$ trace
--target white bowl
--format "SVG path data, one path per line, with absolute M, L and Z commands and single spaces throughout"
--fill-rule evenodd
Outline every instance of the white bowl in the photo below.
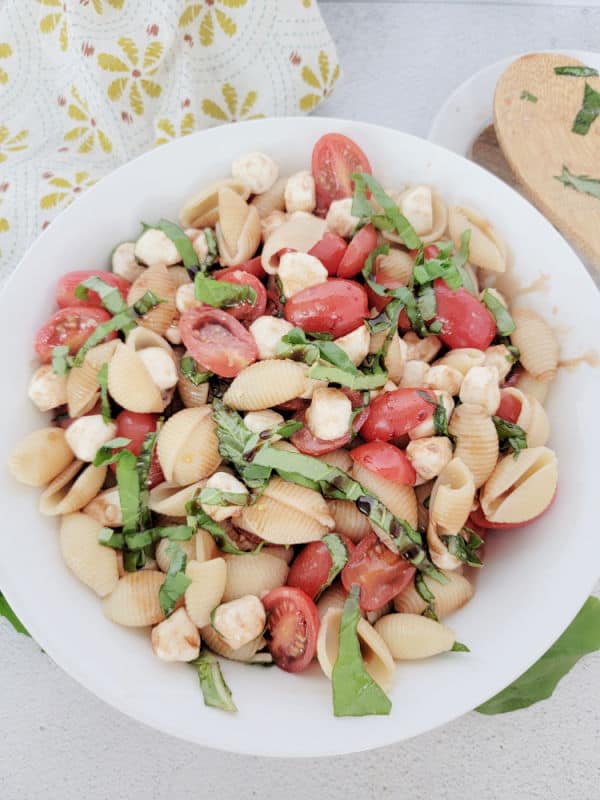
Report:
M 240 712 L 234 716 L 204 707 L 194 670 L 186 665 L 163 664 L 152 655 L 148 634 L 117 627 L 103 617 L 99 600 L 68 572 L 59 553 L 56 521 L 37 514 L 37 491 L 17 486 L 6 469 L 0 470 L 0 500 L 2 507 L 0 585 L 20 618 L 44 650 L 72 677 L 119 710 L 158 729 L 211 748 L 258 755 L 305 756 L 340 754 L 377 747 L 420 734 L 463 714 L 489 698 L 527 669 L 561 633 L 582 605 L 600 570 L 600 540 L 593 497 L 597 494 L 598 406 L 600 379 L 599 371 L 583 366 L 571 374 L 561 370 L 548 405 L 553 428 L 551 443 L 560 458 L 560 484 L 556 501 L 548 515 L 525 530 L 491 533 L 475 599 L 450 620 L 458 639 L 470 645 L 471 654 L 448 654 L 425 662 L 398 665 L 391 716 L 336 720 L 332 714 L 330 685 L 316 666 L 303 675 L 224 662 L 224 672 Z M 375 175 L 387 186 L 415 180 L 437 185 L 447 199 L 474 206 L 490 218 L 511 247 L 518 272 L 528 284 L 542 272 L 552 275 L 548 293 L 528 298 L 555 324 L 567 357 L 587 351 L 596 339 L 600 308 L 595 287 L 569 246 L 536 210 L 504 184 L 475 165 L 427 141 L 376 126 L 322 118 L 292 118 L 240 123 L 192 135 L 147 153 L 102 180 L 54 221 L 27 253 L 0 299 L 0 335 L 4 345 L 4 456 L 22 436 L 44 422 L 27 401 L 26 390 L 31 371 L 34 333 L 53 309 L 53 289 L 60 275 L 69 270 L 106 267 L 113 243 L 137 236 L 140 220 L 175 219 L 183 200 L 206 182 L 228 174 L 231 160 L 244 151 L 263 150 L 279 160 L 284 173 L 309 167 L 313 142 L 327 131 L 340 131 L 355 139 L 370 157 Z

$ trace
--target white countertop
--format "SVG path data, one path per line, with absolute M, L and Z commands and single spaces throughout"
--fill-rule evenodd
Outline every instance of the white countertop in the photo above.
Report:
M 277 761 L 218 753 L 180 742 L 135 723 L 95 698 L 58 669 L 33 641 L 16 634 L 1 620 L 2 686 L 0 693 L 0 783 L 2 800 L 81 800 L 169 798 L 173 800 L 272 798 L 324 798 L 443 800 L 482 798 L 489 800 L 593 800 L 600 795 L 600 653 L 588 657 L 563 680 L 552 699 L 521 712 L 489 718 L 474 712 L 447 726 L 410 742 L 363 754 L 325 760 Z M 457 84 L 486 64 L 520 51 L 550 48 L 597 49 L 599 45 L 600 1 L 577 7 L 572 3 L 516 3 L 474 2 L 322 2 L 322 12 L 337 43 L 344 76 L 334 94 L 321 110 L 326 115 L 366 120 L 425 136 L 436 108 Z

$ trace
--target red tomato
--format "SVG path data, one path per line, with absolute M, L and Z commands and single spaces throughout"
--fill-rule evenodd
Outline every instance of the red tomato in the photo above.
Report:
M 406 309 L 403 308 L 400 313 L 398 320 L 398 325 L 399 329 L 403 331 L 407 331 L 411 329 L 412 325 L 408 316 Z
M 434 282 L 437 305 L 436 320 L 442 321 L 442 331 L 438 336 L 446 346 L 452 349 L 469 347 L 484 350 L 490 345 L 496 334 L 496 324 L 494 318 L 485 305 L 463 288 L 455 290 L 450 289 L 443 279 L 439 278 Z
M 256 300 L 254 304 L 247 302 L 226 309 L 226 311 L 240 321 L 251 323 L 259 317 L 264 315 L 267 302 L 267 293 L 265 288 L 258 278 L 249 272 L 245 271 L 239 267 L 231 267 L 226 269 L 216 271 L 212 274 L 216 280 L 225 281 L 236 284 L 247 285 L 251 287 L 256 293 Z
M 357 447 L 350 451 L 352 459 L 371 471 L 385 479 L 405 485 L 414 485 L 416 478 L 416 473 L 405 452 L 391 444 L 379 441 L 371 441 Z
M 319 616 L 313 600 L 301 589 L 286 586 L 273 589 L 262 599 L 267 615 L 266 637 L 271 654 L 276 665 L 287 672 L 301 672 L 307 668 L 315 655 L 319 625 Z
M 181 316 L 179 327 L 184 345 L 200 366 L 222 377 L 233 378 L 245 367 L 257 360 L 258 354 L 255 342 L 250 333 L 231 315 L 219 309 L 205 307 L 190 308 Z
M 308 332 L 327 332 L 337 338 L 351 332 L 359 326 L 368 315 L 367 295 L 363 287 L 354 281 L 333 278 L 321 284 L 303 290 L 291 297 L 285 305 L 285 316 L 288 321 Z
M 358 274 L 362 269 L 369 254 L 376 248 L 378 239 L 376 230 L 370 223 L 361 229 L 354 237 L 351 241 L 339 265 L 337 273 L 340 278 L 351 278 Z
M 411 581 L 415 573 L 415 568 L 400 556 L 389 550 L 379 539 L 375 533 L 371 532 L 359 542 L 341 574 L 342 584 L 348 592 L 354 583 L 360 585 L 360 607 L 365 611 L 373 611 L 382 607 L 405 589 Z
M 518 419 L 521 412 L 521 402 L 509 392 L 502 390 L 500 393 L 500 403 L 496 412 L 496 416 L 514 424 Z
M 123 278 L 110 272 L 99 270 L 80 270 L 67 273 L 62 276 L 57 286 L 56 293 L 56 301 L 59 308 L 74 307 L 93 307 L 102 308 L 100 296 L 95 292 L 89 290 L 86 299 L 80 299 L 75 296 L 75 288 L 84 281 L 92 277 L 98 277 L 108 284 L 118 289 L 126 302 L 130 283 Z
M 259 255 L 239 265 L 234 269 L 239 269 L 249 273 L 261 280 L 266 274 L 262 266 L 262 260 L 260 255 Z
M 378 440 L 388 442 L 397 439 L 419 424 L 433 415 L 437 401 L 434 393 L 430 391 L 411 388 L 401 388 L 378 396 L 371 401 L 369 408 L 369 415 L 361 430 L 361 437 L 368 441 Z M 417 393 L 422 391 L 432 397 L 433 403 L 428 402 Z
M 38 331 L 35 338 L 35 349 L 42 363 L 49 363 L 52 358 L 52 351 L 55 346 L 68 346 L 70 355 L 76 353 L 89 337 L 98 325 L 111 319 L 111 315 L 106 310 L 92 307 L 70 307 L 59 309 Z M 111 332 L 106 338 L 106 340 L 115 338 L 117 333 Z
M 325 584 L 333 563 L 330 553 L 326 545 L 321 541 L 314 541 L 305 545 L 293 561 L 287 579 L 287 585 L 299 588 L 314 600 Z M 347 537 L 342 535 L 342 539 L 350 556 L 354 549 L 354 545 Z
M 333 200 L 353 196 L 353 182 L 350 175 L 355 172 L 363 172 L 371 174 L 371 166 L 366 156 L 356 143 L 344 135 L 337 133 L 330 133 L 321 137 L 315 144 L 312 155 L 312 172 L 316 187 L 317 208 L 316 213 L 324 216 Z
M 300 412 L 304 411 L 308 406 L 310 401 L 300 398 L 294 398 L 294 399 L 287 401 L 276 406 L 275 408 L 281 411 L 293 413 Z
M 291 436 L 290 440 L 295 447 L 301 452 L 307 455 L 316 456 L 324 455 L 335 450 L 343 447 L 351 441 L 353 434 L 351 428 L 343 435 L 332 440 L 326 440 L 318 438 L 314 436 L 305 421 L 305 412 L 301 412 L 294 417 L 306 424 L 303 427 Z
M 523 368 L 519 365 L 512 369 L 504 384 L 505 387 L 514 387 L 518 388 L 519 381 L 524 372 Z
M 439 248 L 435 245 L 429 245 L 424 248 L 424 261 L 435 259 L 439 256 Z M 409 252 L 413 259 L 417 256 L 419 250 L 410 250 Z
M 307 253 L 319 259 L 327 270 L 330 276 L 335 276 L 339 265 L 343 257 L 347 250 L 348 246 L 345 240 L 337 234 L 327 231 L 323 236 L 321 240 L 314 245 Z
M 281 298 L 280 292 L 275 275 L 269 275 L 267 282 L 267 300 L 268 300 L 266 312 L 268 315 L 277 316 L 283 316 L 284 310 L 284 303 Z
M 130 439 L 127 449 L 136 455 L 140 454 L 144 440 L 147 434 L 155 431 L 159 417 L 158 414 L 132 412 L 124 409 L 116 416 L 117 431 L 116 436 Z M 149 489 L 165 481 L 164 475 L 158 459 L 157 450 L 155 446 L 152 456 L 148 479 Z M 116 472 L 116 464 L 112 464 L 111 468 Z M 116 451 L 123 448 L 115 448 Z

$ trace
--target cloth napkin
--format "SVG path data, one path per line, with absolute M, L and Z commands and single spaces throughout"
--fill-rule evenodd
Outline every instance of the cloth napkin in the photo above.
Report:
M 4 0 L 0 20 L 0 281 L 13 270 L 28 245 L 65 207 L 103 175 L 146 150 L 204 127 L 261 117 L 309 113 L 331 92 L 340 74 L 335 47 L 314 0 L 55 0 Z

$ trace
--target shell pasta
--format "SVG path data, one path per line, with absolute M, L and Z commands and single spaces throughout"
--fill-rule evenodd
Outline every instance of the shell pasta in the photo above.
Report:
M 206 705 L 236 710 L 216 657 L 242 663 L 269 663 L 294 674 L 317 662 L 331 686 L 335 715 L 389 714 L 397 661 L 467 657 L 469 632 L 459 611 L 476 596 L 477 581 L 485 581 L 484 542 L 489 531 L 528 525 L 549 509 L 558 485 L 558 463 L 544 402 L 559 368 L 559 345 L 549 324 L 534 310 L 512 303 L 494 287 L 512 259 L 501 233 L 475 209 L 447 203 L 441 188 L 419 183 L 383 188 L 358 144 L 335 132 L 316 141 L 310 167 L 287 175 L 267 152 L 238 154 L 220 181 L 199 182 L 191 198 L 183 198 L 178 222 L 162 219 L 113 249 L 110 269 L 69 272 L 58 282 L 55 311 L 35 337 L 37 358 L 27 394 L 46 421 L 15 445 L 7 465 L 17 482 L 39 490 L 40 514 L 57 518 L 58 542 L 67 572 L 100 598 L 104 616 L 121 627 L 146 628 L 154 656 L 195 666 Z

